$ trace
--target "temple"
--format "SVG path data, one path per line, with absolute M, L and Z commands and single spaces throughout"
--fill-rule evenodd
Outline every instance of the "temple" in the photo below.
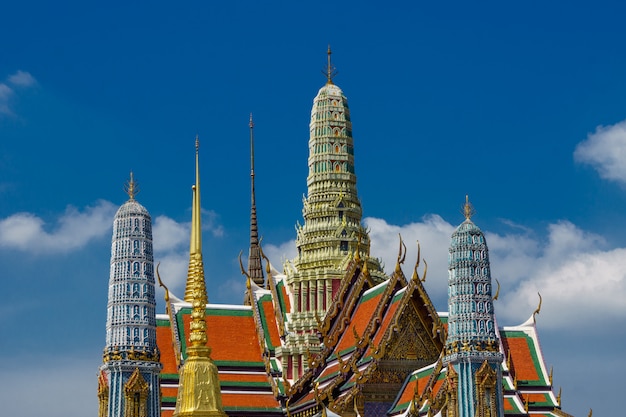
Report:
M 463 209 L 465 219 L 450 237 L 448 312 L 437 312 L 423 284 L 427 277 L 427 261 L 419 254 L 409 266 L 405 265 L 406 245 L 399 237 L 397 263 L 389 275 L 370 252 L 370 239 L 362 221 L 362 207 L 357 194 L 352 127 L 347 99 L 335 82 L 329 47 L 326 83 L 315 96 L 311 113 L 307 186 L 309 191 L 303 201 L 303 223 L 296 226 L 297 256 L 279 269 L 264 256 L 260 242 L 255 193 L 254 150 L 254 123 L 250 115 L 251 205 L 248 266 L 240 265 L 247 287 L 241 305 L 209 304 L 204 276 L 200 219 L 199 141 L 196 137 L 196 163 L 189 268 L 184 298 L 178 298 L 167 289 L 167 277 L 157 276 L 166 293 L 166 313 L 155 315 L 153 265 L 149 214 L 134 198 L 135 186 L 132 176 L 128 186 L 130 199 L 120 209 L 114 220 L 106 345 L 98 379 L 99 416 L 151 417 L 156 416 L 271 416 L 302 417 L 325 416 L 443 416 L 447 417 L 546 416 L 567 416 L 552 385 L 552 370 L 548 371 L 541 353 L 534 312 L 525 323 L 512 327 L 498 327 L 489 256 L 484 233 L 472 222 L 473 209 L 467 197 Z

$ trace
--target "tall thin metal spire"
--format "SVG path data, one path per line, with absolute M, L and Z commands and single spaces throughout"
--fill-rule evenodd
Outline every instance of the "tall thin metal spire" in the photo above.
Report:
M 332 53 L 331 48 L 329 43 L 327 53 L 327 68 L 325 74 L 327 77 L 327 84 L 333 84 L 333 79 L 337 74 L 336 68 L 332 66 L 331 57 Z
M 207 345 L 206 305 L 208 301 L 204 276 L 204 269 L 202 260 L 200 187 L 199 172 L 199 141 L 196 135 L 196 177 L 193 189 L 192 222 L 190 245 L 190 255 L 185 300 L 192 305 L 189 337 L 186 352 L 187 358 L 180 370 L 179 389 L 174 413 L 174 417 L 226 417 L 222 407 L 221 395 L 217 368 L 210 357 L 211 349 Z
M 254 124 L 251 112 L 249 121 L 250 133 L 250 147 L 251 169 L 251 208 L 250 231 L 250 244 L 248 264 L 248 273 L 250 277 L 257 285 L 262 286 L 264 285 L 264 275 L 261 263 L 260 244 L 259 246 L 258 229 L 255 196 L 255 182 L 254 159 L 254 132 L 253 134 Z

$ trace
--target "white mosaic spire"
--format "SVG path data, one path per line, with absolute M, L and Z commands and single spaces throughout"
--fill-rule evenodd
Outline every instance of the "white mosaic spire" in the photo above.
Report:
M 160 415 L 159 374 L 162 366 L 159 362 L 159 353 L 156 342 L 155 293 L 151 218 L 147 210 L 134 199 L 138 189 L 131 172 L 131 177 L 125 188 L 130 198 L 118 210 L 114 218 L 111 257 L 106 329 L 106 342 L 99 381 L 100 417 L 143 416 L 151 417 Z

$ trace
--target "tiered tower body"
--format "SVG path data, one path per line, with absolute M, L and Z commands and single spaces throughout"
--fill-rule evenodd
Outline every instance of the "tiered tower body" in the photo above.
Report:
M 488 247 L 483 232 L 469 219 L 474 211 L 467 200 L 464 209 L 466 220 L 453 232 L 449 253 L 449 305 L 448 334 L 445 349 L 444 363 L 449 365 L 449 380 L 453 381 L 450 386 L 458 388 L 451 395 L 450 404 L 457 404 L 455 416 L 462 417 L 503 416 L 501 363 L 503 358 L 499 348 L 499 343 L 494 315 Z
M 287 281 L 293 295 L 292 313 L 287 328 L 288 333 L 282 350 L 283 364 L 288 376 L 296 378 L 302 374 L 306 366 L 305 352 L 315 353 L 319 351 L 319 340 L 316 333 L 317 319 L 324 317 L 344 275 L 347 262 L 357 251 L 362 259 L 367 259 L 373 280 L 377 282 L 384 280 L 379 261 L 368 257 L 370 241 L 367 232 L 361 223 L 362 209 L 357 193 L 351 119 L 347 99 L 340 88 L 332 82 L 333 71 L 331 66 L 329 48 L 328 82 L 319 91 L 313 102 L 311 114 L 308 164 L 309 170 L 307 181 L 308 196 L 303 199 L 303 211 L 304 225 L 298 225 L 296 241 L 298 255 L 286 269 Z
M 153 263 L 151 217 L 146 209 L 133 198 L 137 190 L 131 172 L 131 179 L 127 185 L 127 189 L 130 199 L 119 208 L 114 219 L 112 243 L 106 330 L 106 342 L 99 380 L 100 417 L 155 417 L 160 415 L 159 375 L 161 368 L 156 340 L 155 297 Z

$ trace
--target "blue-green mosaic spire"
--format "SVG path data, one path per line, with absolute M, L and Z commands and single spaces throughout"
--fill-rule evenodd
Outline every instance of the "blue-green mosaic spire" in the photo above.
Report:
M 503 357 L 499 347 L 493 308 L 492 287 L 488 249 L 484 234 L 471 220 L 474 211 L 467 198 L 463 210 L 466 220 L 453 232 L 449 252 L 449 302 L 448 333 L 445 350 L 444 363 L 452 365 L 458 376 L 458 417 L 473 417 L 477 415 L 503 416 L 501 363 Z

